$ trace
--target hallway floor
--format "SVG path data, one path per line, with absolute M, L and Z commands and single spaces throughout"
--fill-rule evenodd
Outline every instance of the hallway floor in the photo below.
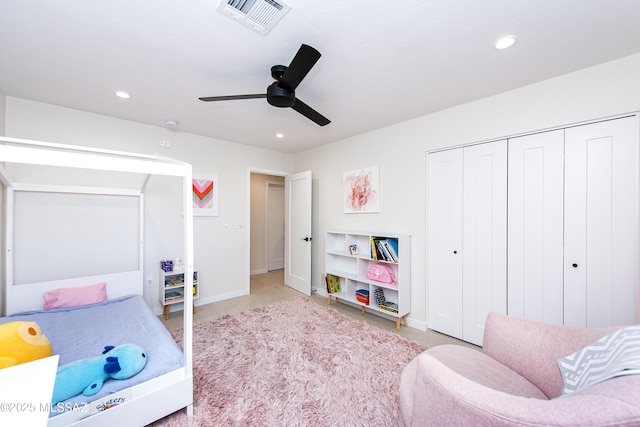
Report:
M 303 295 L 284 284 L 284 270 L 277 270 L 266 273 L 251 276 L 250 288 L 250 295 L 244 296 L 210 304 L 196 306 L 196 312 L 194 316 L 194 322 L 212 319 L 224 315 L 243 311 L 285 300 L 292 299 Z M 473 345 L 434 331 L 429 330 L 425 332 L 409 327 L 402 326 L 400 332 L 396 332 L 396 325 L 394 320 L 387 319 L 368 312 L 362 316 L 360 309 L 343 303 L 337 303 L 332 299 L 331 307 L 352 318 L 363 321 L 380 328 L 397 333 L 408 339 L 430 347 L 445 344 L 457 344 L 475 348 L 479 348 Z M 171 312 L 169 320 L 165 320 L 163 316 L 158 316 L 169 330 L 182 326 L 182 311 Z M 321 295 L 313 294 L 309 299 L 321 305 L 327 305 L 327 298 Z

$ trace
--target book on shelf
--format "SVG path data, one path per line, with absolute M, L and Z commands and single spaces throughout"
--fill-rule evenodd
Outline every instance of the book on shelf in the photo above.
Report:
M 388 311 L 397 314 L 398 312 L 398 304 L 387 301 L 384 301 L 386 302 L 380 304 L 379 307 L 380 309 Z
M 372 257 L 374 260 L 378 260 L 387 261 L 389 256 L 389 255 L 385 254 L 382 243 L 385 239 L 380 237 L 371 237 Z
M 398 249 L 398 243 L 397 239 L 388 239 L 384 241 L 384 244 L 387 250 L 388 251 L 393 262 L 397 263 L 398 261 L 398 255 L 397 257 Z
M 374 292 L 375 298 L 379 308 L 382 310 L 388 311 L 397 314 L 398 312 L 398 307 L 397 303 L 394 303 L 386 300 L 383 289 L 377 288 Z
M 326 282 L 327 290 L 327 292 L 331 294 L 335 293 L 339 293 L 341 290 L 340 277 L 331 274 L 327 274 L 325 278 Z
M 184 281 L 182 280 L 174 280 L 167 282 L 167 286 L 173 287 L 180 286 L 184 286 Z
M 371 258 L 375 260 L 378 260 L 378 251 L 374 236 L 370 238 L 371 252 Z
M 383 289 L 379 288 L 376 288 L 374 291 L 374 296 L 379 307 L 382 303 L 386 302 L 386 300 Z
M 374 260 L 380 260 L 384 261 L 398 263 L 398 243 L 397 239 L 390 239 L 379 237 L 370 237 L 371 245 L 371 255 Z
M 183 295 L 179 292 L 175 291 L 168 291 L 170 292 L 165 292 L 165 301 L 171 301 L 175 300 L 182 299 Z
M 380 254 L 382 255 L 382 259 L 385 261 L 392 261 L 392 258 L 390 253 L 389 252 L 387 243 L 386 245 L 386 240 L 380 240 L 378 241 L 377 242 L 377 246 L 378 244 Z

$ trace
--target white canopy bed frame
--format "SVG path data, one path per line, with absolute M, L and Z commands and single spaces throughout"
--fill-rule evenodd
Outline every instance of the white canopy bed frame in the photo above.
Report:
M 147 155 L 6 137 L 0 137 L 0 180 L 6 189 L 4 202 L 5 220 L 5 315 L 10 315 L 21 311 L 42 309 L 42 293 L 61 287 L 81 287 L 89 283 L 108 282 L 107 292 L 109 299 L 131 294 L 143 295 L 144 286 L 143 271 L 144 194 L 150 177 L 154 175 L 182 178 L 181 203 L 183 207 L 185 288 L 185 308 L 193 305 L 193 208 L 190 196 L 192 191 L 192 168 L 190 164 L 155 155 Z M 34 192 L 45 192 L 138 197 L 140 214 L 139 259 L 135 270 L 84 277 L 24 284 L 14 284 L 13 233 L 14 211 L 14 194 L 19 191 Z M 183 408 L 190 417 L 193 413 L 192 339 L 192 310 L 184 310 L 183 367 L 130 388 L 130 400 L 107 410 L 88 416 L 79 411 L 71 411 L 50 418 L 48 425 L 52 427 L 62 426 L 119 425 L 145 425 Z M 22 183 L 13 181 L 7 164 L 46 166 L 134 174 L 143 178 L 141 188 L 131 189 Z

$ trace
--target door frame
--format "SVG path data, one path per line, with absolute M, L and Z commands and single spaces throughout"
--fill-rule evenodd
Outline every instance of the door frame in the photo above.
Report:
M 247 207 L 246 212 L 245 224 L 247 224 L 245 236 L 246 252 L 247 260 L 249 260 L 251 255 L 251 196 L 251 173 L 285 177 L 292 174 L 294 172 L 279 170 L 273 170 L 248 166 L 246 174 L 246 195 L 245 206 Z M 245 268 L 245 279 L 247 294 L 250 294 L 251 266 L 248 261 Z M 285 265 L 286 263 L 286 252 L 285 254 Z

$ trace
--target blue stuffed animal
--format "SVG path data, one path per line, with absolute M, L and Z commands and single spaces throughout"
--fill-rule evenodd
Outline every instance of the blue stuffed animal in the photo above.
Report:
M 91 397 L 100 391 L 105 381 L 111 378 L 116 379 L 127 379 L 139 373 L 145 366 L 147 362 L 147 356 L 142 348 L 133 344 L 125 344 L 117 347 L 106 346 L 101 356 L 78 360 L 62 366 L 58 368 L 55 381 L 52 401 L 53 405 L 80 394 Z

